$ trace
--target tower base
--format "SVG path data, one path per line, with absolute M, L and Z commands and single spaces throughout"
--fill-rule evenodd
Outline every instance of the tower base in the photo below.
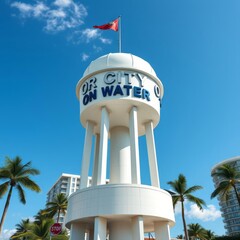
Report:
M 170 240 L 169 227 L 174 225 L 174 216 L 171 195 L 164 190 L 150 186 L 126 184 L 108 184 L 106 185 L 100 185 L 83 189 L 71 195 L 69 199 L 69 208 L 67 213 L 66 226 L 71 229 L 71 240 L 83 239 L 94 240 L 144 240 L 144 232 L 155 232 L 156 239 L 161 240 Z M 85 235 L 85 239 L 81 237 Z

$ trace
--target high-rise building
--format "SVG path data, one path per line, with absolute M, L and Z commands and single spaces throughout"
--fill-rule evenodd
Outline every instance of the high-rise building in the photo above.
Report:
M 232 189 L 229 195 L 229 198 L 227 202 L 218 197 L 219 205 L 220 205 L 220 209 L 222 213 L 223 220 L 225 229 L 226 229 L 226 234 L 231 236 L 238 235 L 240 234 L 240 209 L 234 190 Z M 228 159 L 227 159 L 215 165 L 212 169 L 211 173 L 214 173 L 218 168 L 224 164 L 229 164 L 234 167 L 239 171 L 240 171 L 240 156 L 232 158 Z M 222 179 L 216 176 L 213 176 L 213 181 L 216 188 L 221 180 Z M 237 190 L 240 191 L 240 184 L 238 185 L 237 186 Z
M 64 193 L 66 196 L 70 196 L 73 192 L 75 192 L 79 189 L 80 183 L 80 177 L 79 175 L 69 174 L 63 173 L 54 184 L 48 192 L 47 195 L 47 203 L 50 202 L 52 202 L 55 196 L 60 193 Z M 59 223 L 64 223 L 65 217 L 62 213 L 60 216 Z M 92 184 L 91 183 L 91 177 L 88 177 L 88 185 Z M 56 220 L 57 216 L 55 216 L 54 220 Z

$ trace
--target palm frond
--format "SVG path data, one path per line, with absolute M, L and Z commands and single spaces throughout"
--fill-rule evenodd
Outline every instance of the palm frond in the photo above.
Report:
M 36 236 L 30 231 L 26 231 L 28 232 L 20 233 L 16 233 L 13 235 L 12 235 L 10 239 L 20 239 L 25 237 L 29 237 L 31 239 L 38 239 L 34 237 Z
M 192 194 L 190 193 L 194 192 L 198 190 L 200 190 L 204 187 L 198 185 L 194 185 L 196 186 L 193 186 L 187 189 L 184 193 L 185 194 Z
M 173 206 L 174 210 L 175 208 L 176 207 L 177 203 L 181 201 L 181 196 L 172 196 Z
M 58 208 L 54 207 L 50 207 L 52 208 L 48 208 L 42 211 L 42 214 L 48 218 L 52 218 L 57 214 L 58 210 Z
M 60 212 L 64 213 L 65 215 L 67 208 L 68 200 L 65 194 L 61 193 L 55 196 L 52 202 L 48 202 L 46 205 L 46 209 L 44 210 L 43 211 L 44 214 L 49 217 L 53 217 Z
M 4 196 L 8 189 L 9 185 L 9 181 L 6 182 L 0 185 L 0 198 L 2 198 Z
M 221 192 L 220 192 L 219 196 L 221 200 L 226 202 L 228 205 L 228 201 L 230 196 L 231 186 L 228 186 L 228 187 Z
M 41 172 L 40 171 L 36 169 L 31 167 L 31 162 L 29 162 L 27 163 L 23 165 L 22 164 L 18 175 L 22 176 L 27 175 L 37 175 Z
M 11 176 L 12 176 L 10 171 L 9 170 L 4 168 L 0 168 L 0 178 L 1 180 L 5 180 L 11 178 Z
M 186 179 L 184 175 L 183 174 L 179 174 L 178 179 L 174 181 L 169 181 L 168 184 L 172 187 L 175 192 L 179 194 L 183 194 L 185 191 L 187 186 L 186 181 Z
M 41 190 L 39 186 L 33 181 L 28 177 L 24 176 L 25 177 L 21 177 L 17 178 L 17 181 L 23 185 L 25 187 L 31 190 L 36 192 L 40 192 Z
M 24 204 L 26 204 L 26 200 L 24 191 L 20 184 L 17 184 L 16 187 L 18 191 L 18 195 L 21 203 L 22 202 Z
M 231 184 L 227 181 L 221 181 L 216 188 L 212 193 L 211 195 L 211 199 L 217 196 L 218 195 L 222 195 L 224 192 L 224 194 L 232 188 Z
M 28 168 L 30 169 L 24 169 L 21 173 L 21 175 L 39 175 L 40 173 L 40 171 L 36 169 L 32 168 Z
M 201 211 L 203 208 L 203 206 L 207 206 L 206 205 L 205 201 L 200 198 L 196 197 L 192 195 L 188 194 L 186 197 L 188 201 L 189 201 L 196 204 Z
M 206 231 L 200 224 L 196 223 L 194 225 L 194 223 L 192 224 L 188 224 L 188 228 L 189 236 L 197 239 L 203 239 L 201 240 L 205 239 L 206 235 Z
M 229 179 L 227 180 L 234 179 L 240 179 L 240 173 L 235 167 L 230 164 L 224 164 L 222 165 L 215 170 L 216 171 L 212 173 L 212 176 L 216 176 L 222 179 Z
M 25 232 L 29 229 L 30 221 L 29 219 L 22 219 L 20 223 L 15 225 L 16 227 L 17 232 L 15 233 L 20 233 Z
M 53 235 L 52 240 L 67 240 L 70 238 L 66 235 L 62 234 L 54 236 Z
M 53 220 L 47 219 L 48 220 L 44 220 L 39 224 L 35 224 L 33 230 L 32 230 L 37 237 L 38 237 L 37 239 L 41 238 L 42 239 L 46 239 L 49 234 L 49 229 L 52 224 L 53 224 Z

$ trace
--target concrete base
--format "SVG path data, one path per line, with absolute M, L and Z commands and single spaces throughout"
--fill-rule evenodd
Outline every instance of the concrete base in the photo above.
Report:
M 161 240 L 170 240 L 169 226 L 173 226 L 175 222 L 171 195 L 163 190 L 155 187 L 142 185 L 124 184 L 107 184 L 86 188 L 72 194 L 69 199 L 69 206 L 66 218 L 66 226 L 71 229 L 71 240 L 76 240 L 83 239 L 84 233 L 94 231 L 94 236 L 88 233 L 89 239 L 100 240 L 105 240 L 109 234 L 109 240 L 144 240 L 144 232 L 155 232 L 156 239 Z
M 136 216 L 136 217 L 114 221 L 100 217 L 96 217 L 94 221 L 94 226 L 92 230 L 88 230 L 85 223 L 73 223 L 71 229 L 70 240 L 107 240 L 105 239 L 112 240 L 144 240 L 144 222 L 142 216 Z M 169 226 L 167 222 L 155 222 L 154 224 L 155 240 L 171 240 L 170 235 Z

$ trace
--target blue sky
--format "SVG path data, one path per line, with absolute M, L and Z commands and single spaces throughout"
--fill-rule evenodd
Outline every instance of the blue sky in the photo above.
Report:
M 210 195 L 213 190 L 213 185 L 210 174 L 211 168 L 217 163 L 225 159 L 239 155 L 240 131 L 239 91 L 240 87 L 240 2 L 236 0 L 227 1 L 221 0 L 191 0 L 113 1 L 42 0 L 27 1 L 1 0 L 0 5 L 0 161 L 2 165 L 6 156 L 13 157 L 20 155 L 24 162 L 32 161 L 32 165 L 40 170 L 41 174 L 33 179 L 42 187 L 41 194 L 27 192 L 27 205 L 22 205 L 18 202 L 17 195 L 13 194 L 12 200 L 4 226 L 6 236 L 22 218 L 31 217 L 44 207 L 47 192 L 62 172 L 80 174 L 84 130 L 79 121 L 79 106 L 75 93 L 75 86 L 90 62 L 101 56 L 118 50 L 118 36 L 116 32 L 93 29 L 92 26 L 107 23 L 122 14 L 122 50 L 141 57 L 150 63 L 163 83 L 165 90 L 161 112 L 161 121 L 155 130 L 155 138 L 158 158 L 161 187 L 168 189 L 167 181 L 176 179 L 180 173 L 185 174 L 189 185 L 201 185 L 204 189 L 195 194 L 205 200 L 207 204 L 203 212 L 198 211 L 194 205 L 187 204 L 187 223 L 198 223 L 220 235 L 225 234 L 217 200 L 211 200 Z M 145 138 L 140 138 L 142 183 L 149 184 Z M 177 209 L 176 214 L 176 226 L 170 230 L 173 237 L 183 233 L 181 217 Z M 0 201 L 0 211 L 2 211 L 5 198 Z

